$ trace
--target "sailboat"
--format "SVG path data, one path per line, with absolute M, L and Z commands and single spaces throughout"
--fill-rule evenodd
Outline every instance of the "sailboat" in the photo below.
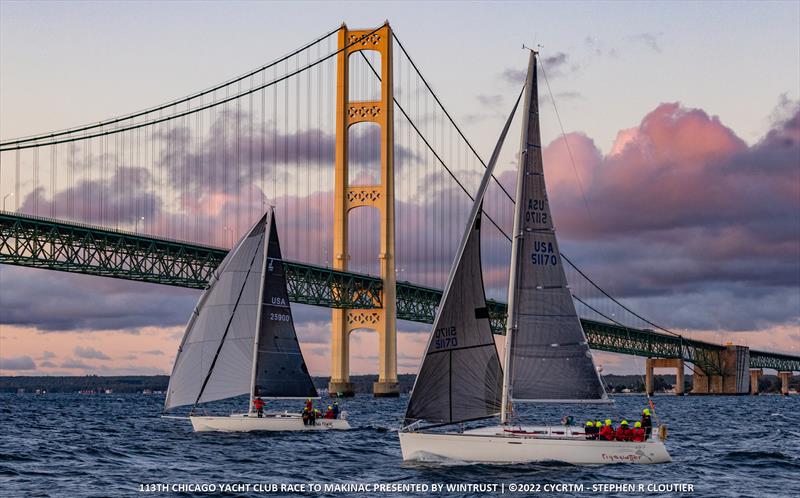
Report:
M 228 432 L 350 429 L 345 413 L 334 419 L 317 419 L 314 425 L 305 425 L 300 413 L 262 413 L 260 417 L 254 406 L 254 399 L 296 399 L 317 398 L 317 392 L 306 366 L 296 335 L 288 295 L 285 273 L 275 221 L 274 209 L 270 208 L 237 243 L 220 264 L 198 302 L 188 323 L 175 360 L 165 402 L 164 411 L 192 404 L 190 419 L 195 431 L 224 431 Z M 224 416 L 200 416 L 195 414 L 198 404 L 246 395 L 250 397 L 248 412 Z
M 597 371 L 570 292 L 561 260 L 545 187 L 540 138 L 537 81 L 537 52 L 531 50 L 525 86 L 508 295 L 508 317 L 502 365 L 489 324 L 481 269 L 480 240 L 482 201 L 519 99 L 506 123 L 481 182 L 435 318 L 433 327 L 399 435 L 403 460 L 448 459 L 467 462 L 508 463 L 555 461 L 573 464 L 639 463 L 646 464 L 672 461 L 662 441 L 654 436 L 643 442 L 589 440 L 581 427 L 525 426 L 511 422 L 512 402 L 565 403 L 611 403 Z M 451 432 L 430 430 L 499 416 L 501 424 Z

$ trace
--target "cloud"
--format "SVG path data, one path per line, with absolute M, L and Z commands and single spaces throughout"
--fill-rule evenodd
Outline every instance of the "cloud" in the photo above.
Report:
M 149 350 L 147 351 L 140 352 L 143 354 L 150 355 L 164 355 L 164 352 L 160 350 Z
M 57 356 L 55 353 L 48 351 L 43 351 L 41 356 L 42 357 L 38 358 L 44 360 L 51 359 Z
M 527 71 L 523 69 L 507 68 L 501 74 L 501 78 L 507 82 L 513 84 L 520 84 L 524 82 L 527 75 Z
M 628 37 L 628 39 L 634 42 L 639 43 L 643 45 L 653 51 L 657 53 L 661 53 L 662 49 L 660 45 L 660 39 L 663 35 L 663 32 L 651 33 L 645 33 L 647 32 L 633 35 Z
M 491 95 L 478 95 L 476 98 L 481 105 L 493 108 L 497 108 L 502 104 L 503 100 L 503 96 L 499 94 L 495 94 Z
M 90 369 L 94 369 L 95 367 L 86 364 L 78 360 L 70 358 L 61 363 L 60 367 L 68 369 L 83 369 L 85 370 Z
M 29 356 L 20 356 L 18 357 L 8 357 L 0 359 L 0 370 L 20 370 L 18 371 L 32 370 L 36 370 L 36 365 L 33 359 Z
M 54 363 L 50 361 L 44 361 L 39 364 L 39 367 L 44 368 L 57 368 L 57 365 Z
M 76 346 L 74 350 L 75 355 L 80 358 L 87 359 L 109 360 L 111 358 L 103 352 L 97 350 L 92 347 L 86 347 Z
M 198 291 L 120 280 L 18 267 L 8 267 L 3 270 L 3 284 L 0 288 L 0 300 L 4 310 L 0 323 L 11 325 L 33 326 L 41 331 L 52 332 L 78 330 L 92 331 L 113 329 L 137 334 L 139 327 L 152 326 L 166 327 L 185 324 L 198 295 Z M 90 301 L 93 306 L 85 306 Z

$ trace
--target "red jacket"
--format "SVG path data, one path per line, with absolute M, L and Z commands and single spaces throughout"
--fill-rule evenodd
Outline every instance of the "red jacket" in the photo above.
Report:
M 644 429 L 640 428 L 635 428 L 633 429 L 632 430 L 632 441 L 639 442 L 644 442 L 645 440 L 645 433 Z
M 613 427 L 608 425 L 605 425 L 600 429 L 599 434 L 602 439 L 608 440 L 610 441 L 614 439 L 614 431 Z
M 263 408 L 265 404 L 263 400 L 259 399 L 255 399 L 253 402 L 253 406 L 258 410 Z
M 305 405 L 306 409 L 310 411 L 314 410 L 313 409 L 313 405 L 312 401 L 307 401 Z
M 334 413 L 333 410 L 327 410 L 324 416 L 325 419 L 334 419 L 336 418 Z
M 616 431 L 615 438 L 618 441 L 632 441 L 632 433 L 629 428 L 624 426 L 620 426 Z

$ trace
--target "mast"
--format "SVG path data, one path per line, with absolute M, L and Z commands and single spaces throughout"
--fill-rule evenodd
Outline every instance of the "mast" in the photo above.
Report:
M 257 377 L 257 363 L 262 315 L 264 290 L 266 278 L 266 266 L 268 258 L 268 247 L 271 228 L 274 221 L 274 208 L 270 205 L 267 226 L 264 232 L 264 248 L 261 269 L 261 273 L 262 279 L 259 287 L 258 304 L 256 319 L 256 327 L 254 337 L 254 341 L 251 378 L 250 392 L 248 404 L 248 414 L 253 414 L 256 379 Z
M 524 104 L 525 114 L 522 122 L 520 151 L 517 182 L 515 197 L 515 209 L 508 292 L 507 321 L 503 360 L 503 380 L 501 410 L 501 424 L 508 424 L 508 411 L 510 400 L 511 350 L 512 336 L 517 327 L 515 319 L 516 284 L 518 277 L 518 257 L 521 249 L 522 229 L 522 216 L 524 205 L 522 198 L 527 161 L 525 155 L 528 148 L 527 142 L 529 122 L 533 113 L 530 107 L 532 102 L 537 103 L 533 98 L 533 92 L 537 92 L 536 65 L 538 51 L 531 50 L 526 80 Z M 535 115 L 534 119 L 538 119 L 538 108 Z

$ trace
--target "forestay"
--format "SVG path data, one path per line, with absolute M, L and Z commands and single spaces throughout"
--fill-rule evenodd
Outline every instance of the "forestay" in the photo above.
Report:
M 434 321 L 433 328 L 411 396 L 405 418 L 406 425 L 422 420 L 435 424 L 446 424 L 490 417 L 499 413 L 502 388 L 502 369 L 490 326 L 485 297 L 481 267 L 480 236 L 482 202 L 502 145 L 519 102 L 518 98 L 501 134 L 476 195 L 465 232 L 457 253 Z
M 571 401 L 606 400 L 607 396 L 600 380 L 569 290 L 557 242 L 545 186 L 540 136 L 535 53 L 532 53 L 528 71 L 516 202 L 514 239 L 512 250 L 512 273 L 509 291 L 510 358 L 510 398 L 517 400 L 544 401 Z
M 267 219 L 265 214 L 228 254 L 214 273 L 207 288 L 201 297 L 186 328 L 171 375 L 164 409 L 222 399 L 249 393 L 250 389 L 258 307 L 259 289 L 261 284 Z

